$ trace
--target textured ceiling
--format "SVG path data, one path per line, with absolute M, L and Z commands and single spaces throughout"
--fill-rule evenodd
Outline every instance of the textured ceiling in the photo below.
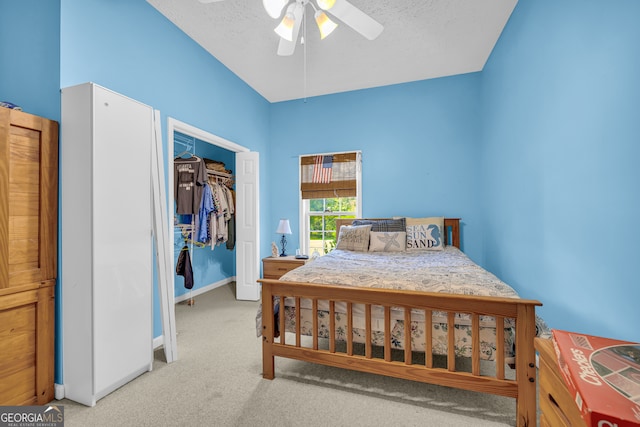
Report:
M 299 43 L 293 56 L 283 57 L 276 55 L 279 38 L 273 31 L 278 22 L 267 15 L 260 0 L 223 0 L 204 4 L 197 0 L 146 0 L 156 9 L 270 102 L 275 102 L 479 71 L 481 71 L 518 0 L 349 0 L 353 4 L 385 26 L 384 31 L 377 39 L 370 41 L 336 19 L 339 25 L 331 35 L 321 41 L 313 17 L 313 9 L 307 5 L 307 26 L 306 49 Z

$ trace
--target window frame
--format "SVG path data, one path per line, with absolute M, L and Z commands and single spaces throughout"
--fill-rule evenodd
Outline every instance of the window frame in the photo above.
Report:
M 302 173 L 299 159 L 298 163 L 299 175 L 298 195 L 299 201 L 299 248 L 303 254 L 311 255 L 310 250 L 309 238 L 310 230 L 309 226 L 310 206 L 310 199 L 303 199 L 300 188 L 302 180 Z M 349 151 L 335 152 L 308 154 L 300 155 L 299 158 L 310 156 L 323 155 L 331 155 L 349 153 L 356 153 L 356 212 L 355 214 L 356 218 L 362 218 L 362 152 L 358 150 L 351 150 Z M 336 230 L 336 239 L 337 235 L 339 230 Z M 330 214 L 336 214 L 334 211 Z

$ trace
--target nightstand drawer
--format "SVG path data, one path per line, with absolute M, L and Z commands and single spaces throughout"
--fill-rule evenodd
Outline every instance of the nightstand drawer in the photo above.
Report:
M 308 260 L 300 259 L 296 259 L 292 255 L 291 257 L 271 258 L 263 258 L 263 278 L 268 279 L 278 279 L 287 272 L 292 270 L 305 264 Z

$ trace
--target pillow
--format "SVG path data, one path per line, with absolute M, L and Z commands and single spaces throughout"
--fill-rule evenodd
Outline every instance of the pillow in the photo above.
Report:
M 371 228 L 371 224 L 356 226 L 341 226 L 339 233 L 336 249 L 358 251 L 367 251 L 369 246 L 369 237 Z
M 401 252 L 406 250 L 406 231 L 398 232 L 372 232 L 370 234 L 370 239 L 369 252 Z
M 368 224 L 372 224 L 371 232 L 406 232 L 406 227 L 405 218 L 398 218 L 396 219 L 390 219 L 370 220 L 364 219 L 354 220 L 351 224 L 355 226 Z
M 406 218 L 406 239 L 407 251 L 424 250 L 444 250 L 444 217 L 430 217 L 428 218 Z

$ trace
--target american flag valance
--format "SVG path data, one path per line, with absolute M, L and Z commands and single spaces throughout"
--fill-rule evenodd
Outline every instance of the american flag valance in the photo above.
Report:
M 333 155 L 316 155 L 315 158 L 312 183 L 325 183 L 327 184 L 331 182 L 333 163 Z
M 357 183 L 357 169 L 358 153 L 353 152 L 351 153 L 344 153 L 304 156 L 301 157 L 301 190 L 303 199 L 308 199 L 342 197 L 352 197 L 356 196 Z

